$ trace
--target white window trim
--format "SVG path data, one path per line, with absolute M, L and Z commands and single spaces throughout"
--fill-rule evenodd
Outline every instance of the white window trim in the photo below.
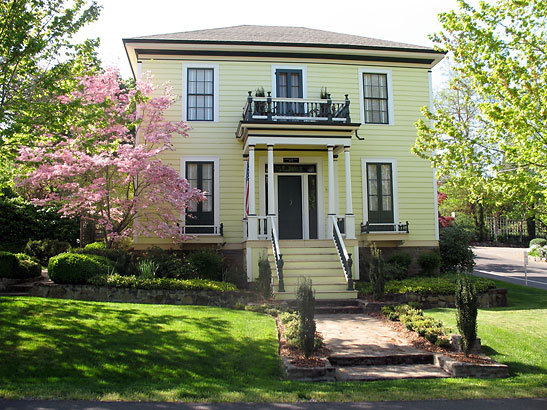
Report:
M 213 100 L 213 121 L 199 121 L 191 120 L 190 123 L 204 123 L 219 122 L 219 64 L 193 63 L 184 63 L 182 71 L 182 121 L 188 121 L 187 116 L 187 80 L 188 82 L 187 73 L 189 68 L 206 68 L 213 69 L 214 93 Z
M 219 163 L 220 161 L 218 156 L 182 156 L 180 159 L 180 174 L 182 178 L 186 178 L 186 162 L 214 162 L 214 173 L 213 177 L 214 183 L 213 191 L 214 199 L 214 226 L 220 226 L 220 174 Z M 185 219 L 186 218 L 182 217 L 181 224 L 185 227 Z
M 360 117 L 362 126 L 386 126 L 395 124 L 394 119 L 394 105 L 392 81 L 392 69 L 382 69 L 375 67 L 362 67 L 358 69 L 359 77 Z M 388 109 L 388 118 L 389 122 L 386 124 L 373 124 L 365 122 L 365 112 L 363 78 L 363 74 L 387 74 Z
M 307 98 L 307 66 L 297 65 L 271 65 L 272 85 L 272 97 L 277 98 L 276 69 L 298 70 L 302 70 L 302 85 L 303 99 Z
M 366 167 L 367 163 L 390 163 L 392 167 L 393 203 L 394 221 L 395 225 L 399 223 L 398 185 L 397 163 L 397 159 L 393 158 L 385 158 L 363 157 L 361 159 L 362 172 L 363 212 L 363 223 L 368 222 L 368 199 Z

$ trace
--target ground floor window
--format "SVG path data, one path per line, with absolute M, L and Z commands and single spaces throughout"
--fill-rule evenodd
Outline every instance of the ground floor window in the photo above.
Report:
M 185 232 L 189 234 L 209 234 L 214 233 L 215 217 L 215 171 L 216 173 L 214 161 L 187 161 L 185 164 L 185 174 L 191 188 L 195 188 L 199 189 L 205 193 L 206 200 L 201 202 L 191 201 L 186 212 L 185 225 Z

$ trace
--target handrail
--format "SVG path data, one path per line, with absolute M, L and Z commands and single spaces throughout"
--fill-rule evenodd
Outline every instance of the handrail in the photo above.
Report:
M 284 262 L 280 251 L 278 237 L 275 226 L 275 217 L 270 215 L 271 231 L 271 237 L 273 252 L 276 268 L 278 279 L 278 292 L 285 292 L 284 285 L 283 272 L 283 268 Z
M 348 285 L 347 288 L 349 290 L 354 290 L 353 283 L 352 272 L 352 268 L 353 262 L 351 256 L 347 251 L 341 234 L 338 226 L 338 222 L 334 215 L 330 215 L 331 222 L 333 226 L 333 240 L 341 262 Z

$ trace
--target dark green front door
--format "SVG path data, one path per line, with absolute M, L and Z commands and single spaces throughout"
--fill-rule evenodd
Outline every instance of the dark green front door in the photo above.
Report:
M 301 176 L 278 176 L 278 227 L 280 239 L 303 239 L 302 218 L 302 180 Z

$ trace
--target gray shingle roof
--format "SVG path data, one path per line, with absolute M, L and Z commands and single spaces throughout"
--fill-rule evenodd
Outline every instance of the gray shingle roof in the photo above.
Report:
M 434 51 L 429 47 L 409 44 L 339 33 L 301 27 L 268 26 L 246 25 L 182 32 L 166 34 L 143 36 L 126 39 L 131 41 L 140 40 L 196 41 L 201 42 L 246 42 L 300 44 L 342 46 L 374 47 L 410 49 L 422 49 L 426 51 Z

